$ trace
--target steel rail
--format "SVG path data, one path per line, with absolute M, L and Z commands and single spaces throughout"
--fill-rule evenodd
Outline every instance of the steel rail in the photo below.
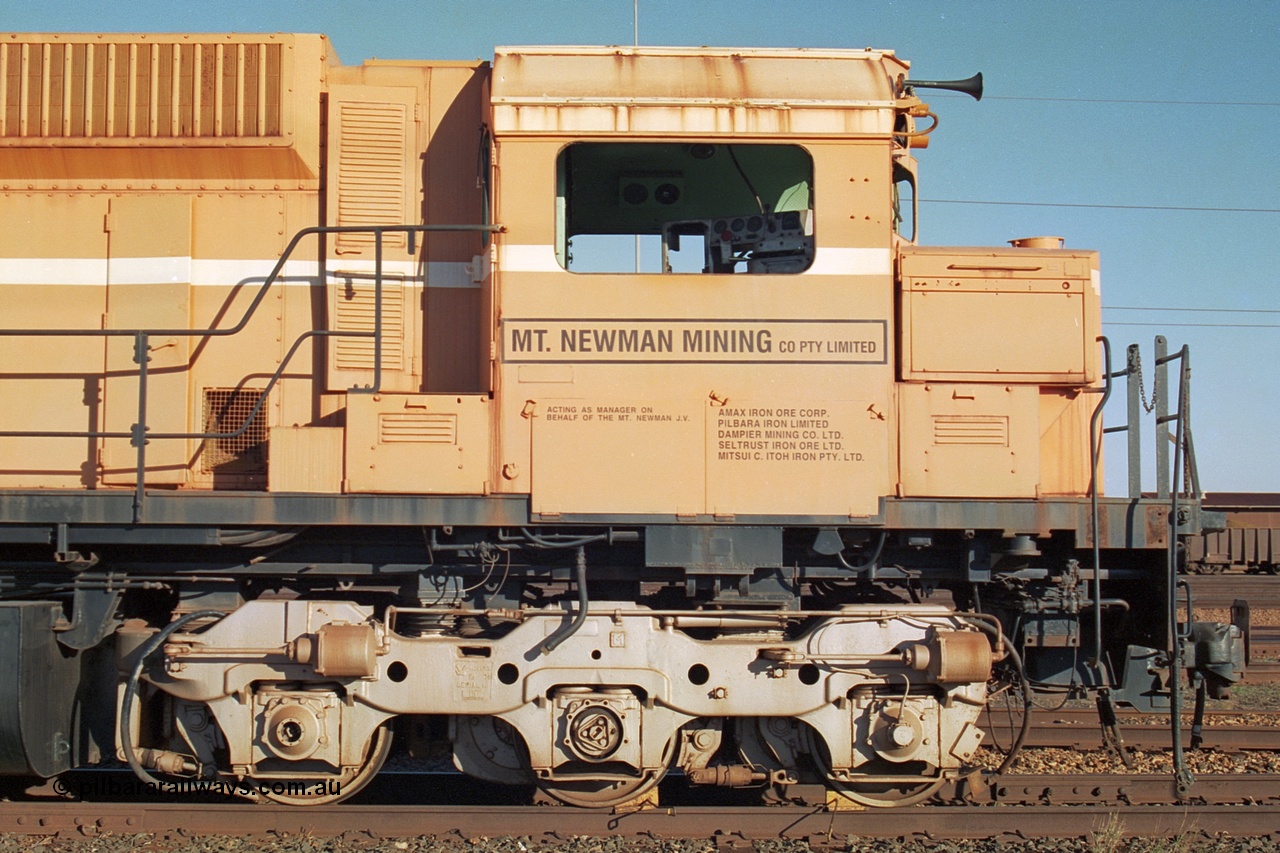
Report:
M 813 846 L 843 842 L 851 837 L 901 839 L 962 839 L 1089 838 L 1116 831 L 1128 836 L 1163 837 L 1228 833 L 1234 836 L 1274 837 L 1280 830 L 1280 806 L 1272 802 L 1231 805 L 1134 806 L 1122 803 L 1089 803 L 1067 807 L 1040 804 L 936 807 L 923 806 L 904 809 L 833 810 L 823 807 L 659 807 L 628 812 L 560 807 L 514 806 L 335 806 L 320 808 L 222 804 L 151 803 L 0 802 L 0 831 L 17 835 L 77 837 L 181 831 L 184 835 L 239 836 L 365 837 L 369 839 L 439 837 L 463 838 L 521 836 L 541 841 L 567 840 L 572 837 L 701 838 L 732 846 L 756 839 L 782 838 L 808 840 Z M 1272 777 L 1272 790 L 1280 789 Z
M 1280 683 L 1280 661 L 1272 660 L 1255 660 L 1246 668 L 1243 683 L 1252 685 L 1261 684 L 1271 684 Z
M 970 802 L 1011 806 L 1020 804 L 1067 805 L 1116 805 L 1189 808 L 1195 805 L 1221 807 L 1238 804 L 1252 804 L 1264 810 L 1272 810 L 1273 831 L 1280 829 L 1280 779 L 1270 774 L 1203 774 L 1198 777 L 1193 796 L 1179 804 L 1174 803 L 1176 782 L 1166 774 L 1014 774 L 985 780 L 986 785 L 976 785 L 966 792 Z
M 1280 751 L 1280 719 L 1277 715 L 1235 711 L 1211 711 L 1206 714 L 1206 724 L 1202 730 L 1202 750 L 1224 752 L 1252 751 L 1257 750 Z M 1025 742 L 1024 747 L 1096 749 L 1103 747 L 1103 738 L 1096 708 L 1072 708 L 1053 711 L 1038 709 L 1034 715 L 1031 729 Z M 1117 714 L 1126 747 L 1148 750 L 1162 750 L 1169 748 L 1168 720 L 1162 715 Z M 1008 741 L 1009 723 L 998 714 L 993 720 L 983 719 L 982 727 L 994 733 L 997 741 Z M 1246 716 L 1267 716 L 1276 718 L 1277 725 L 1255 724 L 1239 724 L 1235 721 Z M 1181 727 L 1183 744 L 1189 748 L 1192 725 L 1185 724 Z
M 1185 576 L 1195 593 L 1197 609 L 1229 607 L 1235 599 L 1246 599 L 1254 609 L 1280 609 L 1280 578 L 1264 575 L 1232 574 L 1217 574 L 1213 575 L 1193 575 Z

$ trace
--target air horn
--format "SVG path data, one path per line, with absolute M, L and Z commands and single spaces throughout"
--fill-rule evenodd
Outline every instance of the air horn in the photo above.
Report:
M 950 90 L 965 93 L 980 101 L 983 93 L 983 74 L 979 72 L 971 77 L 962 80 L 940 81 L 908 80 L 905 84 L 908 89 L 917 88 L 929 88 Z

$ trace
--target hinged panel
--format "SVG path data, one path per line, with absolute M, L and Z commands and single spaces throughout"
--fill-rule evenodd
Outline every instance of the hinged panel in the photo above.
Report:
M 378 326 L 376 283 L 369 274 L 336 270 L 331 273 L 331 282 L 328 288 L 330 327 L 331 331 L 363 333 L 359 336 L 336 335 L 330 337 L 327 346 L 328 358 L 327 391 L 343 391 L 353 387 L 372 387 L 374 380 L 375 351 L 378 345 L 372 334 Z M 396 392 L 413 392 L 421 389 L 420 361 L 413 356 L 420 351 L 418 315 L 423 292 L 415 283 L 396 274 L 384 276 L 382 283 L 381 327 L 381 390 Z
M 1035 386 L 933 383 L 900 386 L 900 472 L 902 497 L 1036 497 L 1040 471 L 1039 391 Z
M 332 225 L 366 227 L 407 224 L 418 220 L 413 212 L 417 187 L 415 123 L 416 90 L 406 87 L 362 87 L 335 85 L 330 89 L 329 210 Z M 356 255 L 373 259 L 374 235 L 367 233 L 348 233 L 335 236 L 332 249 L 338 257 Z M 398 259 L 407 245 L 405 233 L 385 235 L 384 250 L 399 249 Z
M 888 448 L 887 421 L 877 415 L 888 408 L 886 401 L 858 400 L 797 401 L 790 393 L 780 392 L 773 397 L 744 400 L 732 395 L 728 405 L 707 404 L 706 417 L 707 508 L 710 513 L 743 515 L 779 513 L 840 516 L 869 515 L 878 512 L 879 498 L 890 488 L 884 477 Z
M 705 511 L 704 418 L 697 401 L 652 399 L 640 400 L 623 398 L 561 399 L 539 397 L 524 407 L 532 426 L 532 509 L 540 513 L 618 513 L 697 514 Z
M 369 228 L 417 223 L 419 198 L 415 122 L 416 90 L 408 87 L 374 87 L 334 85 L 329 97 L 328 206 L 330 224 L 342 227 Z M 394 392 L 415 392 L 421 389 L 420 367 L 415 371 L 420 345 L 421 278 L 416 253 L 411 254 L 405 232 L 387 232 L 383 239 L 381 389 Z M 376 238 L 372 232 L 337 233 L 330 242 L 329 329 L 370 333 L 375 330 L 375 280 Z M 374 338 L 335 336 L 327 341 L 327 391 L 373 386 Z M 421 240 L 414 247 L 421 252 Z
M 348 396 L 346 439 L 346 475 L 348 492 L 384 492 L 430 494 L 486 494 L 490 463 L 490 410 L 487 396 L 404 394 L 353 394 Z
M 334 493 L 340 492 L 343 473 L 343 450 L 344 430 L 338 428 L 289 426 L 270 428 L 269 439 L 272 463 L 269 468 L 268 490 L 274 492 L 311 492 Z
M 107 236 L 101 228 L 108 200 L 100 195 L 73 193 L 41 198 L 27 205 L 14 193 L 3 197 L 5 215 L 0 233 L 0 325 L 13 329 L 104 329 Z M 86 432 L 102 429 L 101 399 L 104 346 L 102 338 L 86 337 L 0 337 L 0 360 L 8 374 L 0 384 L 0 409 L 4 430 Z M 0 485 L 7 487 L 92 487 L 96 482 L 100 443 L 91 441 L 2 438 L 0 442 Z
M 901 379 L 973 382 L 1022 382 L 1079 386 L 1093 382 L 1097 372 L 1098 301 L 1096 272 L 1092 253 L 1048 250 L 911 249 L 900 257 Z
M 1079 293 L 1048 294 L 956 291 L 950 292 L 923 292 L 912 290 L 906 295 L 907 305 L 903 313 L 904 337 L 909 336 L 910 346 L 902 351 L 904 379 L 953 379 L 971 381 L 1035 381 L 1085 384 L 1084 302 Z
M 382 332 L 380 360 L 383 371 L 398 371 L 403 369 L 404 355 L 403 349 L 405 311 L 403 282 L 397 278 L 385 278 L 382 284 L 380 319 L 378 315 L 378 296 L 376 283 L 351 276 L 345 278 L 339 273 L 339 283 L 333 290 L 332 314 L 334 330 L 372 333 L 379 324 Z M 371 337 L 355 337 L 337 336 L 333 342 L 333 368 L 342 371 L 372 371 L 375 361 L 376 340 Z
M 175 331 L 191 328 L 191 200 L 185 195 L 122 196 L 111 200 L 108 248 L 107 329 Z M 147 425 L 150 433 L 189 433 L 189 356 L 192 338 L 182 335 L 152 335 L 149 340 Z M 107 338 L 107 377 L 104 398 L 106 430 L 127 432 L 138 420 L 139 365 L 134 360 L 135 340 L 131 335 Z M 189 478 L 189 443 L 183 439 L 151 441 L 146 450 L 146 483 L 185 483 Z M 103 442 L 104 482 L 116 484 L 136 482 L 136 451 L 128 439 L 108 439 Z

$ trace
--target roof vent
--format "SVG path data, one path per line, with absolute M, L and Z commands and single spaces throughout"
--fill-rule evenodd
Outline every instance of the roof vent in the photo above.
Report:
M 1016 248 L 1045 249 L 1059 249 L 1063 248 L 1064 242 L 1064 238 L 1056 236 L 1037 236 L 1035 237 L 1019 238 L 1008 241 L 1010 245 Z

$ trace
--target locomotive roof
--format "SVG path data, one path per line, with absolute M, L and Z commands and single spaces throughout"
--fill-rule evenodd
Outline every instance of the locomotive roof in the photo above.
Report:
M 899 81 L 908 71 L 909 64 L 885 50 L 658 47 L 521 46 L 496 48 L 491 85 L 496 130 L 527 132 L 567 130 L 625 131 L 766 132 L 788 131 L 889 133 Z
M 542 97 L 553 100 L 687 100 L 708 101 L 729 99 L 753 102 L 784 101 L 790 103 L 818 102 L 875 105 L 894 100 L 896 80 L 909 66 L 888 50 L 716 48 L 694 47 L 500 46 L 494 50 L 494 99 Z

